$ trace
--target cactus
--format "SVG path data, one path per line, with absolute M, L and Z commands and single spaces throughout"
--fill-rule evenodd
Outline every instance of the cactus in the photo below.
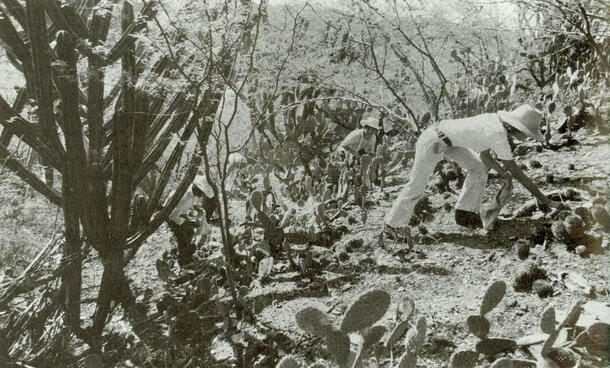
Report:
M 427 329 L 427 325 L 425 317 L 420 317 L 417 322 L 415 328 L 408 331 L 405 339 L 406 351 L 400 359 L 398 367 L 401 368 L 416 368 L 417 362 L 417 355 L 423 344 L 425 340 Z
M 345 314 L 340 329 L 334 328 L 328 316 L 323 312 L 315 308 L 310 307 L 297 312 L 295 318 L 298 326 L 310 334 L 319 337 L 324 337 L 329 352 L 340 367 L 358 367 L 362 362 L 363 354 L 381 340 L 386 331 L 385 326 L 371 326 L 383 316 L 389 307 L 390 297 L 387 292 L 379 290 L 373 290 L 361 295 L 349 308 Z M 362 343 L 360 348 L 355 351 L 350 350 L 350 340 L 347 332 L 357 332 L 362 336 Z M 423 329 L 425 330 L 425 323 Z
M 556 221 L 552 223 L 551 230 L 554 238 L 558 241 L 565 244 L 569 242 L 569 235 L 564 223 L 560 221 Z
M 451 368 L 474 368 L 478 360 L 479 354 L 474 351 L 457 351 L 451 355 Z
M 480 311 L 481 316 L 483 316 L 497 306 L 503 298 L 505 294 L 506 290 L 506 285 L 504 281 L 496 281 L 488 288 L 481 304 Z
M 607 210 L 603 205 L 599 204 L 594 204 L 591 208 L 591 213 L 593 220 L 601 226 L 604 231 L 609 232 L 610 230 L 610 215 Z
M 480 340 L 475 347 L 476 352 L 484 355 L 491 356 L 504 352 L 513 351 L 517 346 L 515 341 L 510 339 L 496 338 L 488 338 Z
M 552 286 L 548 281 L 541 279 L 537 279 L 539 280 L 534 280 L 532 284 L 532 291 L 536 294 L 541 298 L 544 298 L 552 296 L 554 291 Z
M 573 241 L 576 241 L 581 238 L 585 235 L 585 225 L 583 219 L 579 216 L 575 215 L 571 215 L 565 218 L 564 223 L 569 239 Z
M 325 363 L 321 362 L 316 362 L 307 367 L 308 368 L 328 368 L 328 367 Z
M 412 351 L 406 351 L 400 359 L 398 366 L 398 368 L 416 368 L 417 364 L 417 353 Z
M 345 366 L 348 361 L 350 353 L 350 341 L 349 336 L 345 333 L 341 331 L 337 330 L 331 330 L 326 337 L 326 344 L 329 351 L 336 361 L 340 366 Z
M 364 336 L 364 340 L 362 350 L 364 352 L 371 348 L 380 341 L 383 336 L 387 330 L 384 326 L 374 326 L 369 329 L 367 334 Z
M 281 359 L 276 366 L 276 368 L 301 368 L 302 366 L 301 362 L 297 360 L 294 356 L 288 355 Z
M 296 313 L 295 318 L 298 326 L 313 336 L 321 337 L 325 337 L 333 330 L 332 323 L 324 312 L 312 307 L 308 307 Z
M 520 268 L 515 279 L 513 284 L 514 290 L 519 292 L 530 291 L 535 280 L 546 279 L 546 272 L 534 263 L 532 262 L 524 262 Z
M 255 209 L 259 212 L 263 211 L 262 210 L 263 203 L 264 197 L 262 192 L 257 190 L 256 190 L 252 192 L 250 197 L 250 201 Z
M 391 297 L 388 293 L 382 290 L 372 290 L 361 295 L 348 309 L 342 321 L 340 330 L 344 332 L 351 332 L 361 330 L 365 328 L 370 327 L 385 314 L 389 306 Z
M 258 269 L 258 275 L 260 279 L 264 279 L 269 276 L 271 272 L 273 269 L 274 261 L 272 257 L 266 257 L 259 262 Z
M 399 306 L 396 311 L 396 319 L 398 322 L 392 331 L 385 344 L 386 347 L 389 347 L 395 343 L 398 339 L 402 337 L 410 326 L 409 322 L 414 313 L 415 305 L 412 299 L 406 296 L 403 301 Z
M 490 322 L 485 317 L 478 315 L 472 315 L 467 318 L 467 324 L 470 331 L 472 333 L 476 336 L 481 339 L 485 338 L 488 334 L 490 329 Z
M 540 322 L 540 327 L 541 331 L 545 333 L 550 335 L 555 331 L 556 325 L 555 311 L 553 307 L 548 307 L 543 311 Z
M 387 348 L 388 347 L 392 346 L 399 338 L 403 336 L 409 327 L 410 324 L 408 320 L 403 320 L 405 321 L 400 321 L 394 328 L 391 333 L 385 344 Z
M 493 363 L 490 368 L 537 368 L 537 364 L 536 361 L 527 360 L 519 359 L 504 358 L 500 358 Z

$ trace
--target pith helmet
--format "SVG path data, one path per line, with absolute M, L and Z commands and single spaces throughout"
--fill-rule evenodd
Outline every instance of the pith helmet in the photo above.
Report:
M 371 127 L 377 130 L 380 130 L 379 119 L 371 116 L 361 120 L 360 125 L 364 127 L 367 126 Z
M 541 142 L 545 142 L 542 135 L 539 131 L 540 123 L 542 119 L 543 115 L 540 111 L 526 104 L 524 104 L 510 112 L 504 111 L 498 111 L 498 114 L 501 120 L 530 137 Z

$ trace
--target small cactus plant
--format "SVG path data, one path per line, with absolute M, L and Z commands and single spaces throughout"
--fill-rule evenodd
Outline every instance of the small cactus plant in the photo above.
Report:
M 298 326 L 308 333 L 314 336 L 323 337 L 330 354 L 340 367 L 355 367 L 362 361 L 363 354 L 381 340 L 386 331 L 385 326 L 373 326 L 373 324 L 383 317 L 389 307 L 391 299 L 389 293 L 382 290 L 371 290 L 361 295 L 350 305 L 343 318 L 339 329 L 335 328 L 326 314 L 316 308 L 308 307 L 296 313 L 295 318 Z M 357 351 L 350 350 L 350 339 L 348 333 L 359 333 L 362 339 L 362 343 Z
M 390 296 L 387 292 L 380 290 L 373 290 L 361 295 L 348 309 L 341 323 L 341 331 L 348 332 L 358 331 L 371 326 L 383 316 L 389 307 L 390 301 Z
M 478 358 L 478 354 L 482 354 L 488 356 L 492 356 L 504 352 L 514 350 L 517 345 L 514 340 L 499 338 L 489 338 L 490 322 L 485 316 L 495 308 L 502 300 L 506 292 L 506 283 L 503 281 L 496 281 L 489 286 L 483 298 L 480 309 L 480 315 L 472 315 L 467 318 L 467 325 L 471 333 L 472 333 L 480 339 L 475 347 L 475 351 L 461 351 L 454 353 L 451 360 L 453 368 L 462 367 L 474 367 Z
M 281 359 L 276 366 L 276 368 L 302 368 L 302 366 L 301 362 L 291 355 L 288 355 Z
M 427 325 L 425 317 L 420 317 L 414 329 L 410 329 L 405 337 L 406 351 L 402 356 L 399 361 L 398 368 L 416 368 L 417 362 L 417 356 L 425 340 L 426 335 L 427 331 Z

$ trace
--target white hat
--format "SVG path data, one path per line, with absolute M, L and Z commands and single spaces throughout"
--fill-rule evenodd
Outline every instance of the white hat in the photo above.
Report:
M 368 126 L 378 130 L 379 128 L 380 130 L 379 120 L 378 118 L 370 116 L 360 121 L 360 125 L 364 127 L 364 126 Z
M 214 194 L 213 190 L 211 186 L 204 175 L 196 175 L 193 181 L 193 186 L 197 187 L 200 191 L 204 193 L 208 198 L 213 198 Z
M 524 104 L 510 112 L 504 111 L 498 111 L 498 115 L 502 121 L 510 125 L 521 132 L 532 138 L 541 142 L 545 142 L 542 135 L 539 131 L 540 123 L 542 119 L 543 115 L 540 111 L 526 104 Z

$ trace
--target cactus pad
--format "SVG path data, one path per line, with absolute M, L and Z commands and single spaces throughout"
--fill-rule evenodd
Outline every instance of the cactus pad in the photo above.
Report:
M 286 356 L 280 360 L 276 366 L 276 368 L 301 368 L 302 366 L 300 362 L 293 356 Z
M 503 281 L 497 281 L 490 285 L 485 294 L 480 308 L 480 314 L 484 315 L 490 311 L 498 305 L 503 298 L 505 294 L 506 290 L 506 283 Z
M 471 333 L 481 339 L 485 338 L 488 334 L 490 329 L 490 322 L 485 317 L 478 315 L 472 315 L 467 318 L 467 325 Z
M 526 360 L 518 359 L 504 358 L 500 358 L 494 362 L 491 366 L 491 368 L 536 368 L 537 366 L 535 361 Z
M 298 326 L 305 331 L 310 334 L 314 336 L 323 337 L 328 335 L 332 330 L 332 323 L 324 312 L 312 307 L 308 307 L 296 313 L 295 318 Z
M 349 337 L 346 333 L 336 330 L 331 330 L 326 337 L 326 341 L 327 347 L 329 351 L 339 365 L 344 365 L 348 362 L 350 351 L 350 341 Z
M 479 354 L 473 351 L 457 351 L 452 355 L 451 360 L 451 368 L 474 368 L 478 360 Z
M 390 304 L 390 294 L 382 290 L 372 290 L 361 295 L 349 308 L 343 318 L 340 329 L 344 332 L 351 332 L 360 330 L 371 326 L 385 314 Z
M 328 368 L 328 367 L 325 363 L 321 362 L 317 362 L 312 364 L 307 368 Z
M 416 368 L 417 364 L 417 353 L 413 351 L 408 351 L 403 354 L 403 355 L 400 360 L 398 366 L 398 368 Z
M 500 353 L 505 352 L 513 351 L 517 346 L 515 341 L 510 339 L 496 338 L 492 338 L 488 339 L 483 339 L 476 344 L 475 348 L 478 353 L 488 356 L 492 356 Z
M 364 338 L 364 341 L 362 350 L 365 351 L 369 349 L 379 342 L 387 330 L 384 326 L 373 326 L 368 332 Z
M 404 321 L 399 322 L 394 328 L 385 344 L 388 347 L 394 344 L 399 338 L 403 336 L 408 329 L 410 324 L 408 320 L 404 320 Z
M 540 327 L 541 331 L 547 334 L 551 334 L 555 331 L 556 327 L 556 322 L 555 311 L 553 307 L 548 307 L 543 311 L 540 322 Z
M 255 209 L 260 212 L 262 209 L 263 199 L 263 195 L 261 191 L 257 190 L 252 192 L 250 197 L 250 201 Z

